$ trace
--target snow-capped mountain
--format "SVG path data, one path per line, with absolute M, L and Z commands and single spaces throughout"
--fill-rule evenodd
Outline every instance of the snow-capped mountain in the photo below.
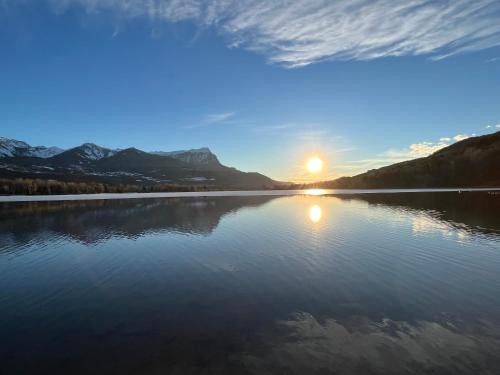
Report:
M 110 149 L 91 143 L 85 143 L 79 146 L 66 150 L 56 147 L 32 146 L 25 142 L 6 138 L 0 136 L 0 158 L 5 157 L 30 157 L 49 158 L 60 155 L 59 159 L 67 158 L 74 162 L 78 163 L 78 159 L 89 161 L 95 161 L 115 155 L 119 150 Z M 200 166 L 211 166 L 215 167 L 221 165 L 216 156 L 208 147 L 203 148 L 165 152 L 166 151 L 158 151 L 150 152 L 150 154 L 170 157 L 188 164 Z
M 251 187 L 258 187 L 269 186 L 276 182 L 271 179 L 258 173 L 247 173 L 221 164 L 216 155 L 211 152 L 209 148 L 204 148 L 166 152 L 147 152 L 132 148 L 121 150 L 110 149 L 91 143 L 85 143 L 79 146 L 66 150 L 62 150 L 58 148 L 34 147 L 22 141 L 0 138 L 0 178 L 28 178 L 49 179 L 67 181 L 78 181 L 135 184 L 171 183 L 183 185 L 214 185 L 224 187 L 230 186 Z
M 119 150 L 114 150 L 99 146 L 95 144 L 91 143 L 85 143 L 81 145 L 67 150 L 55 156 L 51 160 L 61 165 L 84 165 L 110 157 L 116 154 Z
M 216 155 L 212 153 L 210 149 L 206 147 L 202 148 L 167 152 L 161 151 L 155 151 L 150 153 L 161 156 L 167 156 L 191 165 L 201 167 L 222 167 Z
M 106 148 L 96 145 L 92 143 L 85 143 L 78 147 L 78 148 L 83 154 L 84 156 L 90 160 L 99 160 L 103 158 L 109 157 L 115 154 L 116 154 L 117 150 L 114 150 Z
M 58 147 L 32 146 L 25 142 L 6 138 L 0 136 L 0 157 L 31 157 L 48 158 L 54 156 L 63 152 L 64 150 Z

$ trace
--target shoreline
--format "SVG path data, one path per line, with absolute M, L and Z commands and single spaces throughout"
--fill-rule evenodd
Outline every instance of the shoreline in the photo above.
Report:
M 189 192 L 140 193 L 113 193 L 91 194 L 55 195 L 18 195 L 0 196 L 0 202 L 25 202 L 48 201 L 66 201 L 89 200 L 106 200 L 129 199 L 175 198 L 192 197 L 226 197 L 249 196 L 283 196 L 306 195 L 313 196 L 375 194 L 417 193 L 459 192 L 500 192 L 500 188 L 425 188 L 421 189 L 317 189 L 295 190 L 275 190 L 235 191 L 211 191 Z

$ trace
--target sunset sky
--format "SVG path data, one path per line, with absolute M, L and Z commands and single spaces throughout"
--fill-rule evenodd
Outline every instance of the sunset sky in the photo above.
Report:
M 313 155 L 326 161 L 320 179 L 349 175 L 398 161 L 423 156 L 464 137 L 500 131 L 500 2 L 496 0 L 430 1 L 419 0 L 339 1 L 301 0 L 292 1 L 238 0 L 0 0 L 0 136 L 22 140 L 34 145 L 72 147 L 88 141 L 111 148 L 135 147 L 149 151 L 209 147 L 223 163 L 247 171 L 258 171 L 280 180 L 303 181 L 312 179 L 305 162 Z

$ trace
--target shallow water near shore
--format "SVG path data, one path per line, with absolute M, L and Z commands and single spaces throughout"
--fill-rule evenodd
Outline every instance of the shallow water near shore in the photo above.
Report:
M 496 192 L 380 192 L 370 194 L 361 191 L 356 194 L 330 194 L 210 196 L 181 196 L 104 200 L 77 200 L 0 203 L 0 358 L 0 372 L 8 374 L 91 374 L 462 374 L 494 374 L 500 372 L 500 197 Z

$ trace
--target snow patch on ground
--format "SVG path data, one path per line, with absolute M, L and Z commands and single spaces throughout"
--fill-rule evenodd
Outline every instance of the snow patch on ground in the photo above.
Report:
M 183 181 L 201 182 L 208 181 L 215 181 L 215 179 L 214 178 L 200 177 L 191 177 L 189 178 L 184 178 Z

